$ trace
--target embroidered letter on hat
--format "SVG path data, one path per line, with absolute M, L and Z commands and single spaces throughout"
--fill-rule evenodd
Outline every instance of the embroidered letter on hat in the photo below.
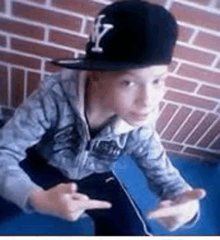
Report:
M 91 51 L 96 52 L 103 52 L 103 50 L 99 45 L 100 42 L 102 37 L 111 29 L 115 27 L 111 24 L 102 24 L 101 21 L 104 17 L 105 19 L 105 15 L 99 15 L 97 18 L 97 20 L 94 26 L 94 31 L 92 37 L 92 42 L 96 43 L 95 44 L 95 45 L 92 49 L 91 47 Z M 102 30 L 101 32 L 98 30 Z

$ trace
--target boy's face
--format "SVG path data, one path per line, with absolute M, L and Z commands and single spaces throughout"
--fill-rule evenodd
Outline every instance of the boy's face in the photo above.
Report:
M 111 72 L 100 72 L 97 74 L 98 80 L 96 83 L 98 87 L 98 97 L 100 100 L 101 106 L 104 111 L 102 112 L 107 115 L 116 114 L 124 120 L 131 125 L 136 126 L 140 126 L 144 124 L 151 113 L 157 111 L 159 102 L 162 100 L 164 93 L 164 83 L 165 77 L 167 73 L 168 67 L 167 65 L 158 65 L 154 66 L 136 69 L 119 71 Z

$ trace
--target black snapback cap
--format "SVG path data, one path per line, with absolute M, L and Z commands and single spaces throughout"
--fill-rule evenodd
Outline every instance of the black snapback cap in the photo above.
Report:
M 172 14 L 163 7 L 161 6 L 138 0 L 128 0 L 114 3 L 105 7 L 97 16 L 94 23 L 94 28 L 86 47 L 86 54 L 84 58 L 56 59 L 52 61 L 53 64 L 72 69 L 89 70 L 105 70 L 110 71 L 134 68 L 139 68 L 154 65 L 168 64 L 171 63 L 173 51 L 178 34 L 178 29 L 176 21 Z

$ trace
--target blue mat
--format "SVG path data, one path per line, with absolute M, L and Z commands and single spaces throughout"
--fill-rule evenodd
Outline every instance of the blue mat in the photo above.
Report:
M 170 156 L 174 164 L 189 183 L 194 187 L 201 187 L 207 189 L 207 197 L 201 201 L 201 218 L 195 226 L 189 229 L 186 228 L 172 232 L 169 232 L 160 227 L 156 222 L 150 221 L 149 225 L 154 235 L 220 235 L 220 229 L 218 225 L 220 221 L 220 207 L 218 197 L 220 194 L 219 179 L 220 165 L 209 165 L 200 163 L 195 161 L 191 161 L 175 156 Z M 73 223 L 67 222 L 57 218 L 35 214 L 27 214 L 21 213 L 13 217 L 10 217 L 3 221 L 0 221 L 0 235 L 93 235 L 94 233 L 93 222 L 88 218 L 84 218 L 77 222 Z M 158 200 L 154 194 L 149 191 L 144 177 L 131 158 L 123 157 L 114 165 L 114 170 L 117 176 L 122 180 L 144 214 L 151 209 L 155 207 Z
M 151 228 L 154 235 L 220 235 L 220 206 L 218 197 L 220 196 L 220 168 L 219 164 L 207 164 L 180 157 L 173 155 L 169 155 L 175 167 L 180 171 L 182 176 L 195 188 L 204 188 L 207 192 L 207 196 L 201 202 L 201 216 L 199 221 L 191 228 L 186 228 L 172 232 L 166 231 L 155 222 L 151 221 L 149 224 Z M 152 208 L 156 207 L 157 199 L 149 190 L 146 186 L 146 182 L 140 171 L 136 166 L 133 161 L 129 158 L 122 158 L 117 164 L 115 170 L 129 190 L 138 204 L 144 214 Z

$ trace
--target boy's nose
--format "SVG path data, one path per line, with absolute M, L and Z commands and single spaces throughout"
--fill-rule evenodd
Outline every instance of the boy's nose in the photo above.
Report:
M 150 90 L 148 86 L 143 87 L 145 86 L 141 87 L 141 88 L 136 97 L 136 102 L 135 100 L 136 105 L 143 107 L 147 107 L 149 104 L 149 102 L 151 97 L 152 91 L 150 94 Z

